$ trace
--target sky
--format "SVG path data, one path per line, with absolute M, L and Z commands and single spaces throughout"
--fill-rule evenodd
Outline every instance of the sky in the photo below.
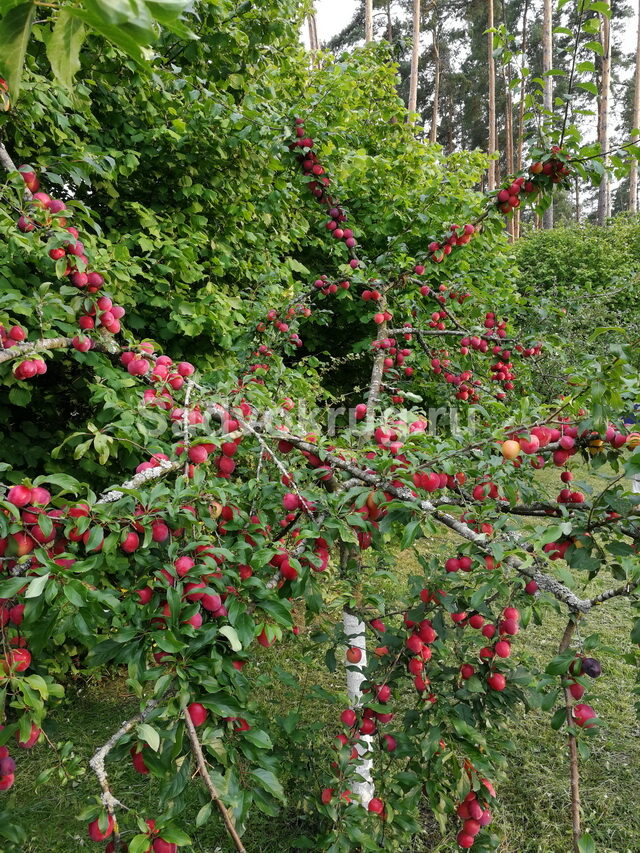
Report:
M 325 42 L 342 30 L 346 24 L 350 22 L 358 5 L 358 0 L 315 0 L 318 34 L 318 38 L 321 43 Z M 303 33 L 303 40 L 307 43 L 306 27 Z

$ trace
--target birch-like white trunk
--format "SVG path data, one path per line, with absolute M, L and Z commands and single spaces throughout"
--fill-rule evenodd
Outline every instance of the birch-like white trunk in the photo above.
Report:
M 343 630 L 349 646 L 359 648 L 362 652 L 362 658 L 358 664 L 350 664 L 346 674 L 346 682 L 349 704 L 354 709 L 361 707 L 363 703 L 362 683 L 365 679 L 364 673 L 367 663 L 366 638 L 366 625 L 359 617 L 344 610 L 343 615 Z M 372 755 L 373 739 L 371 735 L 360 736 L 357 748 L 360 758 L 358 773 L 364 781 L 353 783 L 352 792 L 359 800 L 365 809 L 374 795 L 374 785 L 372 775 L 373 762 Z

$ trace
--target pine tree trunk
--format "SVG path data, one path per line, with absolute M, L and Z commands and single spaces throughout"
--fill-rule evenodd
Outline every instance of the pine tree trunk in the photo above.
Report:
M 393 42 L 393 31 L 391 9 L 391 0 L 387 0 L 386 8 L 387 18 L 387 39 L 390 44 Z
M 452 98 L 448 95 L 445 101 L 448 109 L 447 116 L 447 130 L 446 153 L 449 154 L 453 153 L 455 145 L 454 142 L 453 108 Z
M 495 63 L 493 54 L 494 46 L 493 30 L 494 24 L 494 17 L 493 0 L 488 0 L 488 19 L 487 26 L 490 31 L 487 35 L 488 79 L 488 152 L 491 157 L 496 151 L 496 103 L 495 80 Z M 495 160 L 491 160 L 488 167 L 487 186 L 489 192 L 494 191 L 496 184 L 496 165 Z
M 632 131 L 639 128 L 640 122 L 640 0 L 639 0 L 638 7 L 637 42 L 636 51 L 635 76 L 635 82 L 632 123 Z M 631 162 L 631 167 L 629 177 L 629 191 L 628 210 L 632 213 L 636 213 L 638 208 L 637 203 L 638 181 L 638 160 L 635 156 Z
M 437 33 L 435 26 L 432 33 L 433 39 L 434 67 L 434 86 L 431 123 L 430 136 L 430 142 L 435 143 L 437 140 L 437 132 L 439 117 L 440 78 L 441 71 L 440 66 L 440 54 L 438 46 Z
M 544 77 L 543 106 L 545 110 L 551 113 L 553 109 L 553 77 L 547 73 L 552 69 L 553 58 L 552 54 L 553 50 L 552 33 L 553 22 L 552 19 L 552 0 L 544 0 L 543 13 L 543 73 Z M 554 221 L 553 202 L 544 213 L 543 222 L 543 229 L 549 229 L 553 228 Z M 547 121 L 550 116 L 545 116 Z
M 414 122 L 417 107 L 418 71 L 420 40 L 420 0 L 413 0 L 412 53 L 409 86 L 408 111 L 407 122 Z
M 527 49 L 528 45 L 527 30 L 527 21 L 529 5 L 529 0 L 525 0 L 522 24 L 522 55 L 520 76 L 521 76 L 520 92 L 518 110 L 517 142 L 516 149 L 516 169 L 519 174 L 523 170 L 524 122 L 524 108 L 526 91 L 525 82 L 525 69 L 527 66 Z M 520 235 L 521 225 L 521 211 L 518 207 L 514 213 L 515 231 L 515 238 L 518 239 Z
M 373 39 L 373 0 L 365 0 L 365 43 L 370 43 Z
M 309 14 L 307 19 L 309 36 L 309 42 L 312 67 L 315 67 L 316 61 L 316 55 L 319 48 L 317 32 L 317 22 L 315 10 Z
M 529 5 L 529 0 L 525 0 L 523 13 L 522 34 L 521 88 L 518 109 L 518 124 L 517 139 L 516 162 L 516 168 L 519 173 L 523 167 L 524 122 L 524 109 L 526 90 L 524 72 L 528 64 L 527 59 L 528 40 L 527 33 L 527 21 Z
M 505 127 L 505 157 L 506 173 L 510 178 L 514 173 L 514 148 L 513 125 L 513 99 L 511 85 L 511 62 L 502 63 L 502 75 L 505 94 L 505 115 L 504 119 Z M 516 238 L 516 219 L 515 214 L 508 218 L 508 230 L 510 242 L 513 242 Z M 505 5 L 503 1 L 502 6 L 504 31 L 508 33 L 506 18 Z
M 603 50 L 603 55 L 601 59 L 601 73 L 599 107 L 599 125 L 598 140 L 603 152 L 608 151 L 609 121 L 610 80 L 611 47 L 610 42 L 610 21 L 607 15 L 601 13 L 600 30 L 600 38 Z M 604 174 L 599 187 L 598 200 L 597 221 L 599 225 L 604 226 L 610 214 L 610 187 L 608 174 Z M 607 168 L 609 157 L 605 154 L 603 158 L 603 165 Z

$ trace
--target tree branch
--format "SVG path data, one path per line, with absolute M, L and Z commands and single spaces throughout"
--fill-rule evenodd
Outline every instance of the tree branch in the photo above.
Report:
M 573 846 L 575 853 L 579 853 L 579 841 L 581 834 L 580 801 L 579 770 L 578 755 L 576 738 L 572 731 L 572 727 L 574 723 L 572 713 L 572 698 L 568 686 L 564 686 L 564 695 L 567 724 L 569 728 L 568 735 L 568 741 L 570 765 L 571 802 L 572 822 Z M 573 616 L 568 622 L 558 650 L 560 655 L 569 648 L 572 637 L 577 625 L 577 620 Z
M 212 800 L 220 811 L 222 817 L 228 832 L 232 839 L 236 850 L 240 853 L 246 853 L 246 850 L 241 840 L 229 811 L 220 798 L 219 794 L 208 772 L 202 748 L 197 735 L 195 727 L 186 708 L 183 713 L 187 732 L 198 769 L 199 774 L 208 790 Z
M 161 699 L 151 699 L 146 705 L 143 710 L 130 719 L 124 722 L 121 726 L 109 739 L 103 746 L 97 749 L 90 761 L 89 765 L 96 775 L 102 791 L 102 800 L 109 815 L 113 819 L 114 829 L 114 839 L 116 852 L 120 850 L 120 837 L 117 819 L 115 812 L 115 806 L 125 807 L 115 798 L 111 792 L 105 767 L 105 760 L 110 751 L 116 746 L 123 736 L 127 734 L 137 724 L 145 721 L 160 703 Z
M 0 351 L 0 363 L 27 356 L 31 354 L 58 349 L 71 349 L 73 346 L 73 339 L 68 337 L 61 336 L 53 338 L 46 338 L 35 341 L 17 343 L 10 347 Z M 114 354 L 115 350 L 107 341 L 103 342 L 92 339 L 92 350 L 109 354 Z
M 491 553 L 484 536 L 474 531 L 466 524 L 448 513 L 440 511 L 432 501 L 416 498 L 409 487 L 396 487 L 378 475 L 364 471 L 355 464 L 323 451 L 323 457 L 334 467 L 345 471 L 358 480 L 376 488 L 380 488 L 402 501 L 412 504 L 418 509 L 428 514 L 437 521 L 473 543 L 485 554 Z M 539 557 L 534 566 L 529 566 L 515 556 L 509 556 L 504 560 L 505 564 L 521 575 L 536 581 L 539 588 L 545 590 L 564 603 L 574 612 L 588 612 L 592 606 L 590 599 L 581 599 L 567 587 L 537 567 L 542 563 Z M 318 453 L 318 446 L 287 433 L 287 441 L 300 449 Z M 511 538 L 504 537 L 509 544 L 515 543 L 519 548 L 524 546 L 516 540 L 515 534 L 511 534 Z
M 0 163 L 4 168 L 7 172 L 18 171 L 17 167 L 13 161 L 6 148 L 2 142 L 0 142 Z
M 148 482 L 162 477 L 167 474 L 180 468 L 181 464 L 179 460 L 172 461 L 164 460 L 159 460 L 159 464 L 149 469 L 143 470 L 117 488 L 103 493 L 97 503 L 100 504 L 115 502 L 124 496 L 124 492 L 120 489 L 134 490 Z

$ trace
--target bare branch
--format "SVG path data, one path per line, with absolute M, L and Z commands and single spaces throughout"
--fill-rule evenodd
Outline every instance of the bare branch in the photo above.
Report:
M 236 850 L 240 853 L 246 853 L 246 849 L 237 831 L 233 820 L 229 811 L 223 803 L 207 769 L 206 763 L 202 748 L 197 735 L 195 727 L 186 708 L 183 714 L 187 732 L 198 769 L 199 774 L 208 790 L 212 800 L 219 810 L 228 832 L 232 839 Z

